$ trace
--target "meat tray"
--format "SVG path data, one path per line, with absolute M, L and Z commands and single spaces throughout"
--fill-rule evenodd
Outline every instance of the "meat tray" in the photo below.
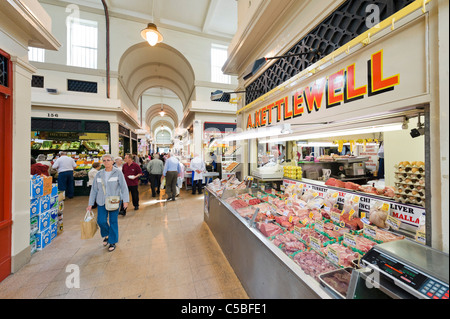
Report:
M 319 277 L 320 284 L 327 289 L 334 295 L 342 299 L 346 299 L 346 294 L 345 296 L 339 292 L 326 282 L 324 279 L 328 277 L 332 277 L 336 274 L 340 274 L 345 272 L 350 274 L 350 276 L 354 268 L 348 267 L 335 270 L 320 274 L 318 277 Z M 349 280 L 350 282 L 350 277 Z

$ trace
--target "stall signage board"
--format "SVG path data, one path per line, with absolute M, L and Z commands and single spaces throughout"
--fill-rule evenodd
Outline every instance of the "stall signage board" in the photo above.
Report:
M 405 225 L 414 227 L 414 229 L 419 226 L 420 217 L 425 213 L 425 208 L 400 203 L 393 200 L 383 199 L 369 196 L 362 193 L 357 195 L 359 202 L 359 213 L 365 213 L 366 218 L 370 216 L 370 208 L 372 203 L 375 202 L 383 201 L 385 205 L 389 205 L 389 215 L 401 222 L 400 228 L 404 228 Z M 304 181 L 301 181 L 305 189 L 311 189 L 317 191 L 320 193 L 326 193 L 329 189 L 336 190 L 336 189 L 323 186 L 314 185 Z M 344 190 L 337 190 L 339 194 L 337 202 L 343 205 L 345 196 L 350 193 Z M 284 185 L 290 185 L 301 182 L 284 179 L 283 182 Z M 355 195 L 353 192 L 349 194 Z
M 291 79 L 281 84 L 263 99 L 259 99 L 249 104 L 243 112 L 243 131 L 278 124 L 284 122 L 293 124 L 320 121 L 331 119 L 335 121 L 352 117 L 389 111 L 395 108 L 400 108 L 394 104 L 407 100 L 429 94 L 429 69 L 427 55 L 427 22 L 425 18 L 420 18 L 409 24 L 407 28 L 398 28 L 394 30 L 387 36 L 377 40 L 321 70 L 314 70 L 311 74 L 296 81 Z M 404 59 L 404 52 L 408 52 L 408 58 Z M 307 127 L 302 131 L 309 131 Z

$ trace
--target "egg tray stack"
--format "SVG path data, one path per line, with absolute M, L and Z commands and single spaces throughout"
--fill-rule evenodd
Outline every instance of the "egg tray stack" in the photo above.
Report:
M 301 180 L 302 178 L 302 168 L 299 166 L 284 166 L 283 168 L 284 174 L 283 172 L 283 176 L 287 178 Z
M 396 190 L 394 199 L 404 204 L 413 204 L 425 207 L 425 163 L 420 161 L 412 162 L 404 161 L 395 166 L 395 175 L 396 183 L 395 181 Z

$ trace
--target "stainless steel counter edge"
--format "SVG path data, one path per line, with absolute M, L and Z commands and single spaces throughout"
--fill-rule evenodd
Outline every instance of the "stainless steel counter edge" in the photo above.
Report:
M 277 247 L 269 240 L 255 228 L 249 226 L 249 221 L 240 216 L 229 204 L 224 201 L 210 189 L 211 188 L 206 187 L 210 195 L 215 196 L 229 211 L 232 214 L 245 225 L 248 230 L 253 234 L 276 256 L 286 265 L 290 268 L 290 270 L 314 291 L 320 298 L 325 299 L 333 299 L 327 291 L 322 287 L 320 283 L 310 276 L 305 273 L 293 260 Z

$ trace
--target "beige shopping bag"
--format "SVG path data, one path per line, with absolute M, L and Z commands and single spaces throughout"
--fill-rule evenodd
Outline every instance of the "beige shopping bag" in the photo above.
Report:
M 81 222 L 81 239 L 88 239 L 93 238 L 98 228 L 97 221 L 93 212 L 91 211 L 87 211 L 84 218 Z

